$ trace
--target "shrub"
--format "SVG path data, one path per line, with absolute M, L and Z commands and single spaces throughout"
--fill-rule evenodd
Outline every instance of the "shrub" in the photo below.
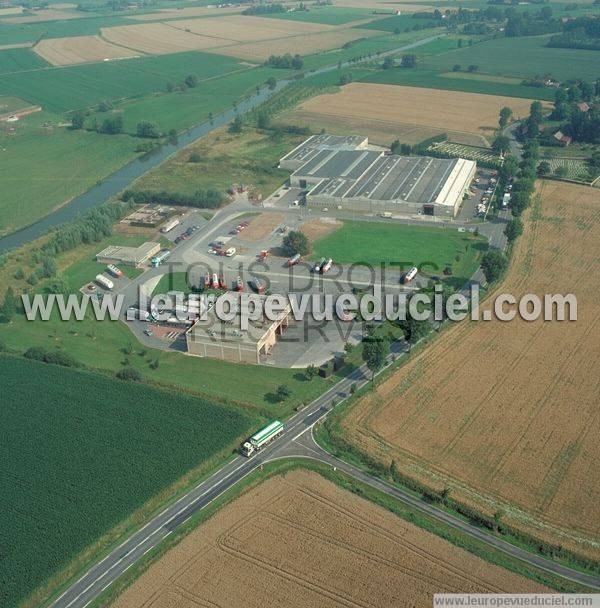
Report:
M 116 372 L 116 377 L 122 380 L 127 381 L 133 381 L 138 382 L 142 380 L 142 376 L 140 372 L 134 368 L 130 367 L 126 367 Z

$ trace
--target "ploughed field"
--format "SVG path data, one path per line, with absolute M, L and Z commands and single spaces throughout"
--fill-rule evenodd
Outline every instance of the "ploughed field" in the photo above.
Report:
M 195 606 L 249 607 L 279 606 L 310 608 L 345 606 L 392 608 L 430 606 L 435 592 L 529 592 L 545 590 L 541 586 L 486 562 L 407 522 L 380 507 L 342 489 L 314 473 L 295 471 L 286 475 L 269 479 L 219 511 L 156 562 L 114 602 L 113 608 L 180 608 Z
M 301 104 L 299 108 L 291 113 L 290 120 L 302 121 L 314 128 L 323 127 L 338 131 L 355 131 L 369 136 L 375 143 L 388 144 L 397 139 L 404 143 L 416 143 L 436 135 L 446 132 L 453 141 L 475 145 L 488 145 L 487 137 L 493 137 L 493 130 L 497 128 L 500 109 L 505 106 L 511 107 L 514 117 L 526 116 L 532 100 L 494 95 L 448 91 L 408 86 L 362 83 L 357 82 L 342 87 L 339 92 L 324 94 L 310 99 Z M 373 100 L 377 100 L 375 109 Z
M 90 546 L 97 551 L 116 536 L 111 531 L 124 530 L 123 521 L 139 524 L 162 500 L 171 497 L 188 472 L 214 461 L 224 448 L 233 446 L 253 424 L 248 416 L 236 409 L 179 393 L 162 391 L 136 383 L 126 383 L 111 377 L 8 356 L 0 356 L 0 376 L 2 380 L 2 406 L 0 410 L 0 507 L 2 518 L 0 529 L 0 606 L 14 606 L 47 583 L 63 581 L 65 568 L 72 563 L 78 563 Z M 27 605 L 40 606 L 42 593 L 32 597 Z
M 439 488 L 451 487 L 453 496 L 478 506 L 491 515 L 501 509 L 511 523 L 524 527 L 545 538 L 598 558 L 600 525 L 600 475 L 598 470 L 600 419 L 598 368 L 600 358 L 598 293 L 600 285 L 600 191 L 589 187 L 546 181 L 540 183 L 534 207 L 527 212 L 525 234 L 518 240 L 508 275 L 496 293 L 527 294 L 575 293 L 578 301 L 578 320 L 574 322 L 515 321 L 463 322 L 443 332 L 433 344 L 405 364 L 371 394 L 359 401 L 342 423 L 351 443 L 388 464 L 393 458 L 401 471 Z

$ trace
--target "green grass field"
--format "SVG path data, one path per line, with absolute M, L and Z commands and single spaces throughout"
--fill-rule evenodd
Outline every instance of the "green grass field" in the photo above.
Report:
M 197 398 L 112 379 L 96 374 L 0 355 L 0 372 L 3 384 L 3 405 L 0 416 L 3 439 L 0 443 L 0 474 L 4 489 L 0 496 L 3 524 L 0 530 L 2 557 L 0 561 L 0 605 L 14 606 L 64 567 L 85 549 L 159 494 L 163 500 L 169 496 L 166 490 L 192 469 L 198 470 L 226 448 L 232 448 L 242 436 L 256 425 L 251 417 L 235 409 Z
M 60 121 L 58 117 L 42 112 L 27 117 L 16 123 L 16 134 L 0 134 L 0 151 L 3 192 L 0 201 L 0 233 L 10 232 L 33 222 L 74 196 L 83 192 L 133 157 L 136 141 L 126 135 L 110 136 L 71 130 L 57 126 Z M 50 128 L 42 127 L 43 123 L 50 120 L 54 126 Z
M 264 17 L 316 23 L 330 25 L 340 25 L 364 19 L 373 18 L 372 11 L 367 9 L 327 6 L 319 7 L 313 6 L 307 11 L 299 11 L 280 13 L 265 14 Z
M 407 28 L 411 28 L 416 25 L 420 26 L 433 24 L 433 20 L 413 18 L 411 14 L 407 13 L 400 15 L 396 15 L 380 18 L 368 24 L 359 26 L 360 28 L 373 29 L 382 31 L 393 32 L 398 29 L 403 33 Z
M 17 24 L 4 23 L 0 25 L 0 45 L 28 42 L 34 42 L 43 36 L 45 38 L 53 38 L 74 36 L 93 35 L 99 33 L 101 27 L 106 27 L 131 24 L 132 21 L 122 16 L 115 16 L 111 15 L 99 16 L 93 16 L 76 19 Z
M 253 184 L 266 198 L 289 177 L 289 171 L 276 169 L 278 160 L 288 151 L 296 146 L 305 138 L 301 136 L 285 136 L 275 139 L 266 134 L 248 126 L 242 134 L 235 135 L 229 134 L 225 128 L 220 129 L 182 151 L 172 158 L 135 182 L 133 190 L 164 190 L 193 194 L 198 188 L 215 187 L 223 191 L 234 183 Z M 198 154 L 200 158 L 199 162 L 189 162 L 189 158 L 192 153 Z
M 423 266 L 427 273 L 441 274 L 446 266 L 451 266 L 453 270 L 452 281 L 462 285 L 477 269 L 479 257 L 487 247 L 486 240 L 468 233 L 459 233 L 456 229 L 414 226 L 393 223 L 346 221 L 340 229 L 313 243 L 313 256 L 317 258 L 322 257 L 331 257 L 337 263 L 365 263 L 378 266 L 382 261 L 399 263 L 406 268 L 412 266 Z
M 147 120 L 156 122 L 162 132 L 167 132 L 171 129 L 184 130 L 195 124 L 205 121 L 210 113 L 217 114 L 244 97 L 255 93 L 257 85 L 262 85 L 270 75 L 281 76 L 276 69 L 260 67 L 252 69 L 236 68 L 237 72 L 200 82 L 196 88 L 180 92 L 166 93 L 131 99 L 117 105 L 115 110 L 122 112 L 126 132 L 134 134 L 138 121 Z M 96 114 L 99 120 L 106 115 Z
M 0 134 L 0 153 L 5 177 L 3 195 L 0 205 L 0 233 L 13 231 L 35 221 L 66 201 L 83 192 L 133 158 L 139 141 L 126 135 L 110 136 L 58 127 L 62 120 L 59 116 L 44 112 L 24 118 L 16 126 L 16 134 Z M 135 134 L 137 122 L 144 120 L 156 122 L 163 133 L 171 129 L 184 130 L 207 119 L 209 112 L 217 114 L 254 91 L 257 85 L 262 84 L 275 70 L 266 68 L 243 68 L 238 72 L 202 82 L 195 88 L 186 91 L 143 96 L 117 105 L 115 111 L 123 114 L 127 133 Z M 83 80 L 91 79 L 90 87 L 80 87 L 70 100 L 60 80 L 51 86 L 53 75 L 64 75 L 66 70 L 42 70 L 29 73 L 47 82 L 37 95 L 31 95 L 33 84 L 22 81 L 28 90 L 21 95 L 24 99 L 66 108 L 98 102 L 103 99 L 102 74 L 95 80 L 92 76 L 96 68 L 110 67 L 106 65 L 82 66 L 89 70 Z M 133 95 L 135 91 L 147 91 L 153 86 L 159 87 L 172 76 L 179 56 L 149 58 L 134 69 L 124 68 L 110 72 L 113 95 Z M 212 65 L 198 64 L 204 71 L 204 77 L 222 69 L 240 68 L 236 61 L 211 55 Z M 199 54 L 191 53 L 182 58 L 192 60 L 178 67 L 179 76 L 193 72 Z M 108 115 L 97 112 L 96 117 L 100 124 Z M 50 129 L 41 126 L 48 120 L 55 126 Z M 16 76 L 25 78 L 26 74 L 11 74 L 8 79 Z M 20 87 L 14 87 L 12 94 L 16 94 Z M 122 66 L 129 62 L 117 62 Z
M 461 77 L 462 73 L 457 77 L 453 77 L 446 72 L 442 73 L 429 69 L 423 68 L 411 69 L 395 68 L 395 69 L 366 72 L 358 75 L 356 79 L 365 82 L 411 86 L 494 95 L 500 95 L 512 97 L 537 99 L 550 101 L 554 99 L 554 89 L 524 86 L 520 84 L 510 84 L 500 80 L 496 81 L 488 79 L 466 79 Z
M 179 83 L 189 74 L 195 74 L 200 81 L 209 78 L 220 77 L 244 67 L 236 59 L 215 55 L 193 52 L 177 54 L 59 68 L 41 69 L 19 73 L 8 74 L 3 77 L 1 92 L 7 95 L 17 95 L 31 102 L 40 104 L 47 110 L 59 113 L 95 105 L 104 100 L 117 100 L 166 91 L 167 82 Z
M 322 52 L 304 57 L 304 67 L 308 70 L 313 70 L 328 65 L 336 64 L 341 61 L 347 61 L 351 59 L 372 56 L 375 61 L 377 53 L 387 51 L 427 37 L 436 33 L 435 29 L 415 32 L 403 33 L 397 35 L 393 34 L 385 34 L 369 38 L 363 38 L 351 43 L 345 48 L 331 50 Z M 354 71 L 361 68 L 358 67 L 354 68 L 346 68 Z
M 0 51 L 0 74 L 4 74 L 13 72 L 31 70 L 47 67 L 49 66 L 44 60 L 31 50 L 26 48 L 7 49 Z
M 549 48 L 544 46 L 548 40 L 548 36 L 540 37 L 500 38 L 465 47 L 430 57 L 424 62 L 424 67 L 443 72 L 451 71 L 453 65 L 458 64 L 465 68 L 471 64 L 479 65 L 479 72 L 499 75 L 525 77 L 532 77 L 539 74 L 550 74 L 556 78 L 563 80 L 578 78 L 593 81 L 598 77 L 600 61 L 600 51 L 589 51 L 570 49 Z

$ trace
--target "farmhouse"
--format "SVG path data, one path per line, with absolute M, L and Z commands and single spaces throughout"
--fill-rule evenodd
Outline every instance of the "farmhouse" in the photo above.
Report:
M 237 298 L 230 308 L 232 320 L 224 321 L 217 316 L 215 310 L 216 306 L 207 312 L 204 318 L 199 318 L 186 334 L 187 349 L 189 354 L 203 357 L 210 357 L 235 362 L 258 364 L 264 361 L 277 341 L 289 324 L 289 316 L 291 312 L 291 306 L 288 302 L 283 310 L 274 316 L 275 320 L 262 316 L 258 319 L 248 321 L 247 328 L 242 328 L 242 313 L 248 320 L 252 317 L 251 312 L 243 301 L 241 294 L 237 294 Z
M 108 264 L 119 264 L 127 266 L 139 267 L 146 263 L 149 259 L 160 251 L 160 244 L 156 242 L 146 242 L 138 247 L 133 247 L 112 245 L 107 247 L 96 255 L 97 262 Z
M 380 149 L 368 148 L 368 139 L 360 137 L 335 138 L 328 135 L 320 135 L 309 139 L 280 160 L 280 167 L 295 169 L 289 180 L 292 186 L 305 189 L 307 206 L 315 208 L 334 208 L 364 212 L 389 212 L 456 217 L 464 195 L 475 175 L 476 162 L 463 159 L 441 159 L 425 157 L 408 157 L 389 154 Z

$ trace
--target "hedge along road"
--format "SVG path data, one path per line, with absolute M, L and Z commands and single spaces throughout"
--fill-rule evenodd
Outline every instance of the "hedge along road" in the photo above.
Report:
M 173 154 L 216 129 L 228 123 L 237 115 L 241 115 L 256 107 L 274 94 L 280 91 L 294 80 L 288 79 L 281 79 L 273 90 L 263 87 L 258 94 L 240 102 L 236 108 L 231 108 L 216 116 L 212 120 L 203 122 L 180 135 L 177 140 L 166 144 L 157 149 L 130 162 L 81 195 L 76 197 L 47 216 L 32 224 L 0 239 L 0 254 L 16 248 L 36 239 L 52 228 L 75 218 L 80 214 L 97 206 L 117 195 L 136 179 L 162 163 Z M 381 53 L 381 57 L 405 51 L 420 46 L 445 35 L 437 34 L 403 46 Z M 333 71 L 340 68 L 339 64 L 333 64 L 311 72 L 309 77 Z M 351 62 L 344 62 L 341 67 L 347 67 Z

